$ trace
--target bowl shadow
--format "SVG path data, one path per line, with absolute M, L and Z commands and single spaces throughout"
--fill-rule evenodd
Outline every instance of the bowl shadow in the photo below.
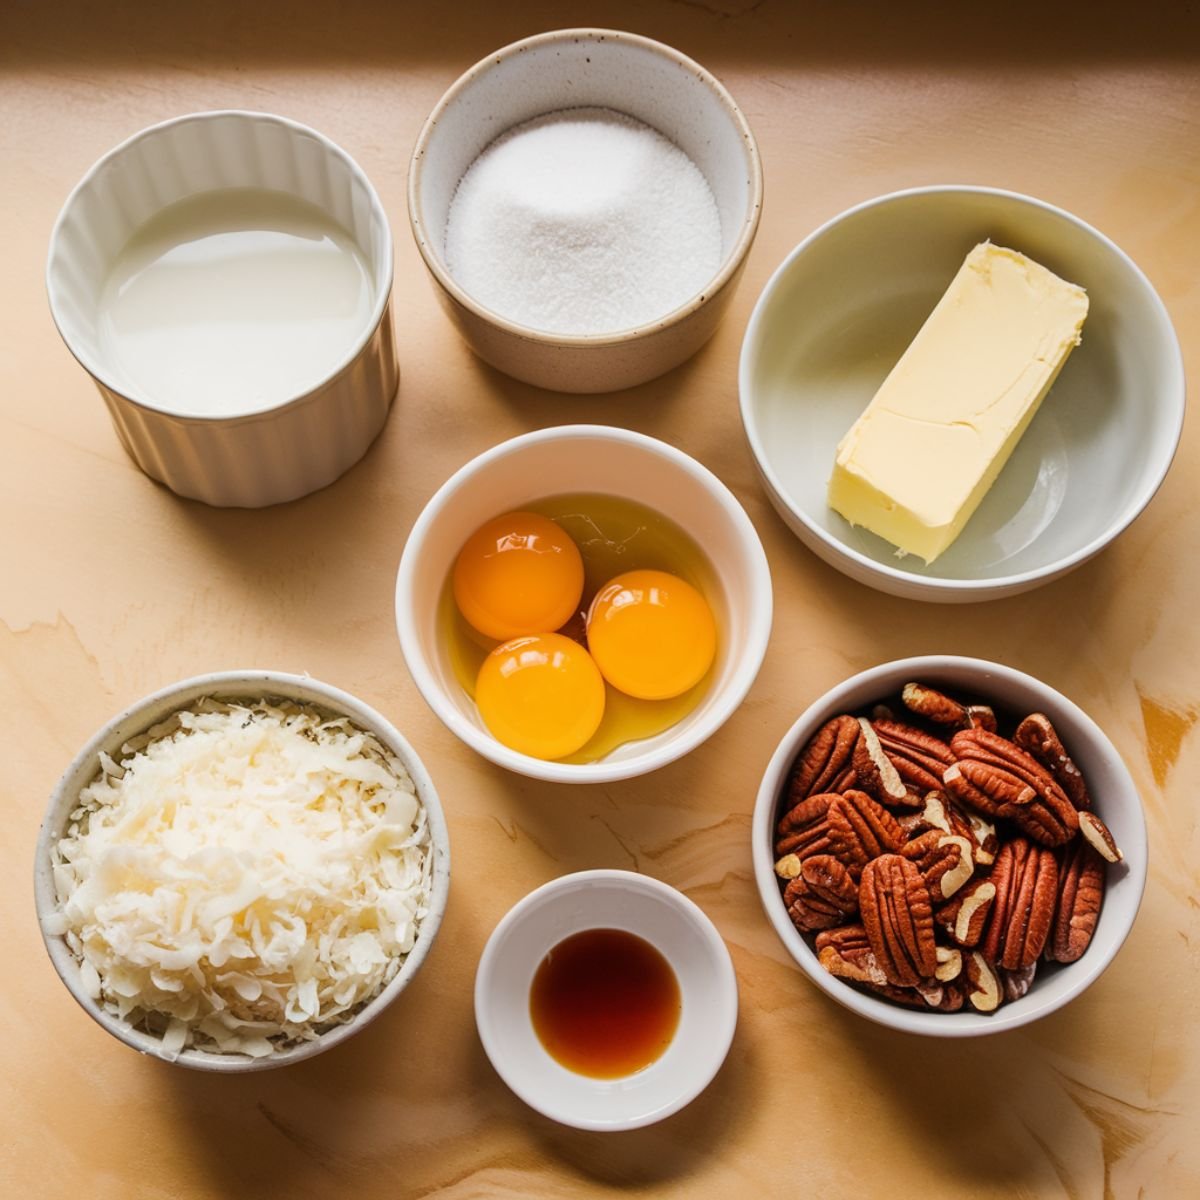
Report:
M 1127 1123 L 1107 1117 L 1102 1110 L 1113 1098 L 1075 1077 L 1061 1064 L 1087 1062 L 1110 1034 L 1100 1004 L 1076 1003 L 1026 1029 L 964 1039 L 928 1038 L 875 1026 L 822 995 L 821 1009 L 846 1057 L 844 1075 L 890 1112 L 890 1125 L 903 1131 L 907 1144 L 926 1147 L 937 1160 L 936 1173 L 951 1194 L 972 1194 L 983 1178 L 998 1193 L 1033 1196 L 1053 1183 L 1072 1194 L 1096 1194 L 1105 1189 L 1112 1163 L 1128 1149 L 1130 1130 Z M 1095 1178 L 1081 1179 L 1073 1171 L 1082 1123 L 1099 1140 L 1102 1157 Z
M 643 1187 L 668 1183 L 678 1184 L 698 1172 L 728 1144 L 736 1144 L 754 1106 L 756 1061 L 745 1034 L 739 1025 L 725 1063 L 708 1087 L 683 1110 L 656 1124 L 635 1130 L 599 1133 L 571 1129 L 523 1107 L 521 1123 L 546 1154 L 550 1155 L 581 1177 L 610 1186 Z
M 470 368 L 478 384 L 475 394 L 486 398 L 489 403 L 506 407 L 512 416 L 521 420 L 526 431 L 570 423 L 591 423 L 625 428 L 670 441 L 670 431 L 678 425 L 678 409 L 689 389 L 693 388 L 706 369 L 705 364 L 718 333 L 683 363 L 647 382 L 615 392 L 587 393 L 566 393 L 546 389 L 515 379 L 487 363 L 473 352 L 468 351 Z

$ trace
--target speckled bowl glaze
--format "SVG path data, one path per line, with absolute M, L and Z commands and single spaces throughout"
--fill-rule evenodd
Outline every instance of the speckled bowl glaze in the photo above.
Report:
M 312 705 L 331 714 L 350 718 L 356 725 L 374 734 L 405 765 L 427 814 L 433 865 L 430 905 L 414 945 L 395 977 L 346 1024 L 340 1025 L 307 1042 L 259 1058 L 186 1049 L 173 1058 L 163 1053 L 161 1040 L 113 1016 L 88 995 L 81 981 L 79 964 L 61 935 L 42 933 L 52 964 L 70 993 L 89 1016 L 116 1038 L 142 1053 L 189 1068 L 231 1075 L 280 1067 L 312 1057 L 345 1041 L 381 1014 L 408 985 L 424 961 L 439 930 L 448 897 L 450 870 L 448 831 L 436 789 L 424 765 L 406 739 L 380 713 L 344 691 L 308 677 L 265 670 L 244 670 L 208 674 L 184 680 L 144 697 L 106 723 L 79 752 L 56 785 L 39 832 L 34 865 L 35 906 L 39 920 L 58 910 L 50 851 L 63 832 L 81 790 L 97 776 L 102 751 L 116 758 L 122 745 L 179 710 L 205 697 L 236 701 L 281 698 Z
M 1002 664 L 959 656 L 929 655 L 881 664 L 849 678 L 813 702 L 782 739 L 765 772 L 758 793 L 752 822 L 752 852 L 755 876 L 763 909 L 790 956 L 822 992 L 862 1017 L 903 1032 L 950 1038 L 974 1037 L 1018 1028 L 1053 1012 L 1080 996 L 1112 962 L 1133 926 L 1146 883 L 1148 864 L 1147 830 L 1141 800 L 1127 767 L 1103 730 L 1072 701 L 1042 681 Z M 983 701 L 1011 714 L 1046 713 L 1088 783 L 1096 813 L 1108 824 L 1125 860 L 1107 868 L 1105 899 L 1090 946 L 1077 961 L 1067 964 L 1041 962 L 1031 988 L 1022 998 L 1003 1004 L 991 1015 L 969 1009 L 948 1013 L 902 1007 L 832 975 L 820 965 L 810 936 L 801 935 L 788 916 L 774 869 L 774 837 L 794 759 L 821 726 L 835 715 L 862 711 L 899 692 L 905 683 L 914 680 L 945 690 L 953 696 Z
M 183 496 L 218 506 L 260 507 L 295 499 L 331 483 L 361 458 L 383 427 L 399 382 L 389 301 L 393 277 L 393 245 L 387 218 L 371 182 L 345 151 L 313 129 L 273 114 L 229 110 L 189 114 L 143 130 L 108 152 L 88 171 L 69 196 L 52 232 L 46 276 L 51 313 L 67 347 L 97 383 L 123 447 L 146 474 Z M 100 297 L 111 265 L 133 233 L 165 207 L 196 194 L 232 188 L 254 188 L 288 193 L 321 209 L 351 236 L 372 272 L 373 305 L 357 340 L 333 370 L 283 402 L 231 416 L 200 416 L 175 412 L 163 397 L 145 394 L 130 384 L 105 352 L 98 333 Z
M 418 138 L 409 172 L 409 212 L 413 233 L 444 307 L 470 346 L 487 362 L 517 379 L 552 390 L 581 393 L 616 391 L 650 380 L 686 360 L 712 335 L 727 308 L 757 230 L 763 195 L 762 171 L 756 144 L 746 119 L 723 86 L 702 67 L 675 49 L 630 33 L 584 28 L 549 32 L 514 43 L 481 60 L 457 80 L 435 107 Z M 649 324 L 614 333 L 573 336 L 546 333 L 513 323 L 475 301 L 451 276 L 444 259 L 444 234 L 450 205 L 460 179 L 478 155 L 505 130 L 541 115 L 585 105 L 616 110 L 651 125 L 684 150 L 706 177 L 716 200 L 722 227 L 722 266 L 704 289 L 678 308 Z

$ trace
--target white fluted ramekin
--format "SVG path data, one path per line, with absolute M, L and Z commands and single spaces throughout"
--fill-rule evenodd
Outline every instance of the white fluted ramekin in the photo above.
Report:
M 392 237 L 381 202 L 366 175 L 342 148 L 309 127 L 272 114 L 227 110 L 186 115 L 143 130 L 107 153 L 86 173 L 67 200 L 52 233 L 47 266 L 47 286 L 52 316 L 68 348 L 97 384 L 124 448 L 145 473 L 183 496 L 221 506 L 260 507 L 297 498 L 333 482 L 362 457 L 383 426 L 399 381 L 389 303 L 393 276 Z M 333 370 L 284 402 L 236 416 L 182 415 L 126 383 L 104 355 L 97 333 L 99 300 L 108 271 L 131 235 L 162 208 L 199 193 L 232 188 L 255 188 L 285 192 L 316 206 L 346 230 L 369 265 L 374 288 L 372 308 L 357 340 Z

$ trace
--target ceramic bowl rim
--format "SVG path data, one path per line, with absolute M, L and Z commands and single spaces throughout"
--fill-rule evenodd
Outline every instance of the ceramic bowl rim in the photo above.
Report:
M 623 1131 L 658 1123 L 681 1110 L 708 1087 L 724 1063 L 736 1032 L 739 1004 L 737 977 L 729 949 L 710 917 L 684 893 L 662 881 L 635 871 L 603 868 L 573 872 L 551 880 L 523 896 L 502 917 L 489 936 L 477 966 L 473 992 L 476 1027 L 485 1052 L 497 1074 L 519 1099 L 542 1115 L 575 1128 L 594 1131 Z M 654 895 L 665 901 L 682 914 L 719 963 L 720 978 L 713 987 L 720 989 L 721 1009 L 707 1045 L 713 1053 L 712 1069 L 696 1087 L 682 1089 L 672 1101 L 651 1113 L 638 1117 L 607 1121 L 580 1119 L 554 1104 L 505 1072 L 497 1061 L 500 1054 L 490 1015 L 496 1002 L 492 988 L 494 964 L 500 945 L 512 930 L 560 892 L 568 892 L 588 883 L 607 883 L 633 894 Z
M 887 581 L 876 586 L 903 589 L 892 594 L 922 595 L 927 599 L 951 599 L 975 592 L 994 597 L 1021 591 L 1059 576 L 1088 560 L 1118 537 L 1143 512 L 1165 480 L 1181 439 L 1186 403 L 1186 383 L 1181 345 L 1165 305 L 1143 270 L 1116 243 L 1086 221 L 1067 210 L 1026 194 L 1000 188 L 966 184 L 935 184 L 897 190 L 867 199 L 838 213 L 813 230 L 790 251 L 765 284 L 754 307 L 743 338 L 738 365 L 739 404 L 743 428 L 757 467 L 773 492 L 813 539 L 824 545 L 834 560 L 853 565 L 858 571 Z M 1012 574 L 981 579 L 963 579 L 911 574 L 869 556 L 835 536 L 811 518 L 782 483 L 772 465 L 756 419 L 753 376 L 759 338 L 774 297 L 794 265 L 819 239 L 865 212 L 919 195 L 980 194 L 1038 209 L 1076 226 L 1127 268 L 1141 289 L 1156 326 L 1163 331 L 1168 352 L 1163 366 L 1168 386 L 1161 390 L 1166 409 L 1163 445 L 1170 447 L 1140 493 L 1132 499 L 1119 519 L 1081 547 L 1050 563 Z
M 142 1054 L 179 1066 L 213 1073 L 238 1074 L 284 1067 L 334 1048 L 377 1018 L 406 988 L 424 962 L 439 931 L 449 896 L 450 864 L 449 833 L 438 793 L 425 765 L 405 737 L 379 711 L 340 688 L 308 676 L 274 670 L 245 668 L 200 674 L 166 685 L 132 702 L 100 726 L 74 756 L 57 781 L 44 811 L 36 845 L 33 882 L 36 915 L 44 946 L 58 976 L 80 1007 L 107 1032 Z M 111 1015 L 85 993 L 74 973 L 65 968 L 77 962 L 60 935 L 46 933 L 41 920 L 56 911 L 57 903 L 49 861 L 51 843 L 61 835 L 61 824 L 54 824 L 55 812 L 62 808 L 64 821 L 71 811 L 64 802 L 69 782 L 85 765 L 98 764 L 98 756 L 120 727 L 178 695 L 178 709 L 194 702 L 201 694 L 246 697 L 252 684 L 262 683 L 261 696 L 297 699 L 349 717 L 372 729 L 406 766 L 428 817 L 432 861 L 429 910 L 422 921 L 417 940 L 395 977 L 348 1022 L 320 1034 L 316 1039 L 258 1058 L 186 1048 L 173 1060 L 160 1053 L 160 1040 Z
M 678 325 L 729 284 L 740 269 L 755 238 L 761 216 L 764 188 L 763 168 L 755 137 L 743 112 L 723 84 L 703 66 L 671 46 L 645 36 L 617 30 L 589 26 L 548 31 L 513 42 L 479 60 L 455 80 L 438 101 L 420 130 L 410 162 L 407 188 L 410 229 L 429 273 L 454 301 L 482 321 L 506 333 L 529 342 L 564 348 L 595 348 L 625 344 Z M 733 124 L 745 149 L 750 191 L 738 235 L 715 274 L 681 305 L 653 320 L 626 329 L 596 334 L 570 334 L 549 332 L 514 322 L 480 303 L 456 282 L 431 244 L 422 215 L 419 184 L 430 140 L 441 117 L 480 75 L 533 47 L 585 39 L 637 46 L 680 65 L 698 78 L 714 95 Z
M 1124 760 L 1099 725 L 1074 702 L 1035 676 L 997 662 L 959 655 L 933 654 L 888 661 L 855 673 L 816 698 L 793 723 L 775 748 L 758 788 L 752 819 L 752 856 L 755 879 L 762 908 L 788 954 L 815 986 L 842 1006 L 873 1022 L 903 1032 L 946 1038 L 987 1036 L 1024 1026 L 1054 1012 L 1078 998 L 1106 970 L 1124 944 L 1136 920 L 1147 881 L 1149 855 L 1144 805 Z M 1041 694 L 1047 713 L 1067 713 L 1087 732 L 1090 745 L 1108 759 L 1134 803 L 1133 818 L 1139 837 L 1123 846 L 1133 889 L 1116 917 L 1114 942 L 1106 952 L 1093 945 L 1082 958 L 1061 968 L 1074 974 L 1072 985 L 1061 995 L 1014 1013 L 1007 1005 L 991 1016 L 974 1013 L 948 1014 L 910 1010 L 869 994 L 828 973 L 787 915 L 774 871 L 773 832 L 781 786 L 802 744 L 826 718 L 844 709 L 840 701 L 868 683 L 879 681 L 879 699 L 891 690 L 888 680 L 934 678 L 949 668 L 983 673 Z
M 106 389 L 138 408 L 184 423 L 233 425 L 270 418 L 306 403 L 351 369 L 371 341 L 386 314 L 394 283 L 394 242 L 385 209 L 369 177 L 352 156 L 332 139 L 302 122 L 276 114 L 248 109 L 229 108 L 197 111 L 168 118 L 133 133 L 105 152 L 87 169 L 69 193 L 55 220 L 50 237 L 44 277 L 52 319 L 65 346 L 83 369 Z M 274 124 L 314 140 L 326 154 L 339 159 L 362 186 L 372 214 L 382 232 L 380 256 L 384 264 L 383 276 L 376 281 L 372 264 L 371 275 L 377 295 L 356 339 L 333 367 L 296 394 L 249 411 L 230 414 L 180 413 L 139 394 L 125 381 L 119 381 L 69 336 L 60 317 L 59 289 L 55 285 L 53 269 L 59 250 L 61 230 L 80 195 L 110 164 L 140 142 L 154 138 L 170 128 L 186 124 L 231 118 L 252 123 Z
M 410 675 L 431 710 L 463 743 L 496 765 L 529 777 L 557 783 L 605 783 L 643 775 L 674 762 L 703 744 L 732 717 L 753 685 L 766 654 L 773 619 L 773 595 L 769 565 L 759 537 L 747 513 L 727 486 L 703 464 L 670 444 L 622 427 L 577 424 L 551 427 L 516 436 L 491 447 L 468 461 L 446 480 L 425 505 L 407 537 L 398 568 L 395 595 L 395 614 L 400 646 Z M 753 571 L 750 583 L 753 619 L 748 622 L 747 647 L 709 714 L 686 731 L 649 751 L 622 760 L 574 764 L 542 760 L 509 749 L 465 717 L 445 695 L 423 653 L 407 597 L 413 595 L 417 560 L 429 536 L 429 531 L 463 485 L 498 460 L 545 442 L 567 438 L 611 441 L 634 446 L 664 458 L 689 475 L 714 499 L 741 534 Z

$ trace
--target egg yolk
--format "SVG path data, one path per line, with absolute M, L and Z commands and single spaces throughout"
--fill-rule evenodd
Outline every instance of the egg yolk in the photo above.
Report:
M 459 553 L 453 573 L 453 593 L 458 608 L 470 625 L 485 636 L 502 639 L 556 630 L 566 623 L 579 607 L 584 581 L 584 568 L 578 547 L 555 521 L 535 513 L 513 512 L 490 520 L 472 534 Z
M 477 677 L 475 699 L 484 724 L 496 739 L 510 748 L 539 759 L 557 759 L 572 754 L 586 744 L 598 728 L 605 708 L 605 682 L 585 648 L 562 635 L 552 633 L 514 639 L 497 646 L 486 658 Z
M 597 592 L 588 614 L 587 635 L 589 649 L 602 675 L 615 688 L 635 698 L 657 700 L 678 696 L 698 683 L 710 668 L 716 653 L 716 626 L 711 610 L 701 593 L 686 581 L 660 570 L 637 570 L 616 577 Z

